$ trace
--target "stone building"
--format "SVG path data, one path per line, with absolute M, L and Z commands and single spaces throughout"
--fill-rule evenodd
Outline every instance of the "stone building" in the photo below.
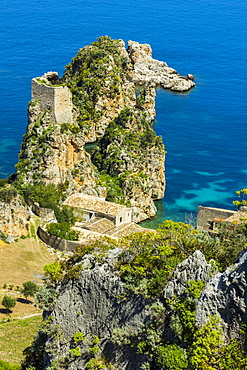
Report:
M 73 106 L 72 99 L 72 95 L 68 87 L 61 84 L 59 80 L 57 72 L 46 72 L 43 76 L 32 79 L 32 101 L 39 100 L 40 102 L 42 111 L 50 110 L 54 123 L 72 123 L 73 121 L 72 110 Z M 51 81 L 56 81 L 57 79 L 58 85 L 52 85 Z
M 114 223 L 115 227 L 117 227 L 123 224 L 131 223 L 132 209 L 122 205 L 111 202 L 106 201 L 102 198 L 80 193 L 76 193 L 71 195 L 65 200 L 64 205 L 72 207 L 77 218 L 81 219 L 81 221 L 88 222 L 92 220 L 97 217 L 107 218 Z

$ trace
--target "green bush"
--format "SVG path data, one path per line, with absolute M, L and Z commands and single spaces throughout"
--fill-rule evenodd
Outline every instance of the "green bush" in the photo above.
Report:
M 9 183 L 9 180 L 5 178 L 1 178 L 3 179 L 0 179 L 0 188 L 4 187 L 5 186 Z
M 7 186 L 9 187 L 4 187 L 0 188 L 0 201 L 6 202 L 10 202 L 12 199 L 16 197 L 18 193 L 16 189 L 12 186 Z
M 16 303 L 16 299 L 11 297 L 12 296 L 5 295 L 2 301 L 2 305 L 7 309 L 8 313 L 12 312 L 9 310 L 14 307 L 15 307 Z
M 23 190 L 25 197 L 29 197 L 30 198 L 34 201 L 39 203 L 41 207 L 48 208 L 50 208 L 58 204 L 60 197 L 60 195 L 55 185 L 53 184 L 45 184 L 40 182 L 38 183 L 33 185 L 29 185 L 25 188 Z
M 159 368 L 161 368 L 165 370 L 178 370 L 187 369 L 188 365 L 188 362 L 186 358 L 185 350 L 177 345 L 175 344 L 171 344 L 167 345 L 162 345 L 158 347 L 157 346 L 156 362 Z
M 50 234 L 63 239 L 75 241 L 79 240 L 79 232 L 72 230 L 70 224 L 66 222 L 62 222 L 58 223 L 51 223 L 47 225 L 47 229 Z
M 27 299 L 29 296 L 32 297 L 38 292 L 39 288 L 35 283 L 31 281 L 27 281 L 27 282 L 22 283 L 23 288 L 21 290 L 22 295 Z
M 79 50 L 78 54 L 73 58 L 71 63 L 66 66 L 66 70 L 64 76 L 66 82 L 69 88 L 71 89 L 74 103 L 79 109 L 78 123 L 82 130 L 89 131 L 91 123 L 95 122 L 101 117 L 102 112 L 95 110 L 95 105 L 98 100 L 99 96 L 103 94 L 113 99 L 119 92 L 122 79 L 125 72 L 126 60 L 121 54 L 121 48 L 119 48 L 119 40 L 114 40 L 107 36 L 103 36 L 89 46 L 87 46 Z M 106 87 L 105 81 L 110 82 Z M 111 64 L 111 70 L 109 67 Z

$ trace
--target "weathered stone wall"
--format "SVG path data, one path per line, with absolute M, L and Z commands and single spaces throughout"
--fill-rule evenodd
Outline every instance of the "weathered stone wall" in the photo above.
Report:
M 199 230 L 208 230 L 210 226 L 210 222 L 212 222 L 214 218 L 226 219 L 236 213 L 238 212 L 236 211 L 223 209 L 199 206 L 198 209 L 197 228 Z
M 76 247 L 80 245 L 82 245 L 82 243 L 75 241 L 73 241 L 62 239 L 58 237 L 56 237 L 50 234 L 40 227 L 39 227 L 37 231 L 37 234 L 42 241 L 49 246 L 55 249 L 62 251 L 75 251 Z
M 27 199 L 27 204 L 30 206 L 33 213 L 42 218 L 44 218 L 50 214 L 52 218 L 55 218 L 54 211 L 52 209 L 40 207 L 38 203 L 33 201 L 32 199 L 28 198 Z
M 73 105 L 72 102 L 72 94 L 67 86 L 48 86 L 44 84 L 38 82 L 38 81 L 35 77 L 32 81 L 32 100 L 39 100 L 41 104 L 42 111 L 50 110 L 55 123 L 73 123 L 72 110 Z

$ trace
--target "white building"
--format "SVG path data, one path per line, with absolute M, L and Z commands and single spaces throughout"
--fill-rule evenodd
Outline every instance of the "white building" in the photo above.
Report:
M 81 221 L 88 222 L 92 220 L 96 217 L 103 217 L 108 219 L 112 221 L 116 227 L 123 224 L 131 223 L 132 209 L 122 205 L 111 202 L 106 201 L 102 198 L 88 195 L 80 193 L 76 193 L 68 197 L 63 204 L 66 206 L 72 207 L 74 210 L 75 216 L 81 220 Z

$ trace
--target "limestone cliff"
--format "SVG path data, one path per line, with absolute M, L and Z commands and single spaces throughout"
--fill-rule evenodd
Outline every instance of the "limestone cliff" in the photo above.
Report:
M 227 268 L 225 272 L 216 274 L 207 284 L 199 299 L 196 314 L 197 321 L 200 326 L 204 325 L 207 322 L 210 315 L 217 315 L 221 320 L 221 324 L 225 335 L 225 339 L 241 337 L 241 333 L 244 325 L 245 325 L 247 317 L 247 250 L 245 249 L 240 256 L 234 265 Z
M 153 200 L 163 198 L 165 189 L 164 170 L 164 151 L 159 138 L 157 139 L 150 122 L 155 118 L 155 86 L 159 85 L 181 91 L 190 89 L 194 84 L 190 79 L 182 77 L 165 63 L 154 60 L 151 56 L 151 49 L 149 45 L 130 42 L 127 51 L 123 40 L 113 40 L 106 36 L 88 46 L 82 48 L 67 66 L 63 77 L 59 78 L 56 72 L 50 72 L 32 80 L 32 100 L 29 105 L 27 129 L 19 156 L 19 162 L 16 166 L 18 183 L 23 184 L 39 182 L 59 184 L 69 182 L 68 194 L 77 191 L 104 197 L 110 184 L 102 184 L 99 171 L 92 163 L 91 158 L 85 148 L 86 144 L 105 139 L 106 131 L 112 121 L 120 122 L 126 109 L 134 112 L 135 119 L 129 120 L 129 127 L 124 127 L 134 136 L 142 135 L 142 146 L 138 148 L 127 142 L 123 143 L 118 137 L 113 138 L 101 159 L 100 170 L 115 178 L 127 199 L 135 209 L 135 222 L 154 215 L 156 211 Z M 144 131 L 148 129 L 152 141 L 146 135 L 146 144 L 143 140 Z M 144 180 L 137 182 L 136 178 L 142 172 Z M 128 173 L 128 179 L 123 181 L 123 174 Z M 143 85 L 137 94 L 136 85 Z M 118 151 L 112 151 L 113 146 L 118 147 Z M 110 198 L 113 202 L 119 200 Z
M 9 237 L 13 237 L 17 238 L 22 236 L 26 236 L 29 232 L 29 227 L 30 213 L 23 201 L 23 199 L 18 195 L 16 190 L 9 186 L 0 189 L 0 232 L 8 236 Z
M 97 166 L 100 171 L 103 171 L 111 176 L 120 178 L 121 186 L 127 199 L 129 200 L 132 207 L 134 207 L 134 221 L 139 222 L 144 218 L 154 216 L 156 210 L 152 199 L 159 199 L 163 197 L 165 184 L 164 175 L 164 148 L 161 138 L 156 136 L 148 122 L 145 113 L 141 115 L 137 110 L 126 109 L 121 112 L 117 119 L 109 124 L 104 136 L 99 142 L 93 153 L 93 163 Z
M 53 319 L 51 326 L 53 328 L 58 327 L 61 334 L 59 339 L 56 335 L 49 337 L 45 348 L 49 348 L 46 353 L 45 366 L 53 364 L 57 361 L 57 365 L 64 363 L 69 364 L 65 367 L 70 370 L 84 369 L 90 358 L 90 346 L 94 347 L 93 339 L 96 335 L 99 339 L 98 345 L 106 361 L 110 360 L 114 365 L 114 369 L 122 369 L 135 370 L 139 369 L 146 356 L 136 354 L 136 351 L 130 349 L 126 350 L 113 344 L 111 337 L 114 329 L 127 325 L 134 330 L 142 323 L 148 320 L 150 315 L 150 309 L 145 305 L 149 302 L 142 297 L 130 292 L 127 296 L 119 276 L 116 273 L 113 263 L 117 256 L 121 251 L 115 250 L 108 253 L 108 257 L 103 261 L 97 261 L 97 258 L 91 255 L 86 256 L 81 263 L 83 268 L 78 279 L 73 279 L 68 281 L 64 281 L 58 289 L 59 295 L 53 310 L 49 313 Z M 71 356 L 73 349 L 80 345 L 80 356 Z M 85 335 L 87 339 L 76 342 L 75 338 L 81 332 L 81 337 Z

